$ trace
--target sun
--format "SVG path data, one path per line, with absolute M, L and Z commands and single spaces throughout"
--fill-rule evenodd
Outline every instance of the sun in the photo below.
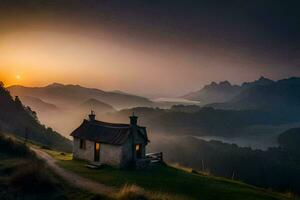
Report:
M 21 80 L 21 76 L 20 75 L 16 75 L 16 79 L 19 80 Z

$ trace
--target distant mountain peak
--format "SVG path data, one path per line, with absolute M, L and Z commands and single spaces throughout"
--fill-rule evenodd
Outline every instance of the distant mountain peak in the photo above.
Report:
M 210 86 L 217 86 L 218 84 L 214 81 L 212 82 L 211 82 Z
M 262 76 L 256 81 L 263 81 L 274 82 L 274 81 L 263 76 Z
M 107 104 L 105 103 L 100 101 L 94 98 L 89 98 L 91 99 L 88 99 L 83 103 L 87 104 L 91 104 L 100 103 Z
M 242 84 L 242 88 L 247 88 L 251 87 L 258 86 L 268 85 L 273 83 L 276 82 L 272 80 L 264 77 L 265 76 L 261 76 L 260 78 L 252 82 L 246 82 Z
M 114 107 L 109 104 L 106 103 L 101 101 L 94 98 L 89 98 L 91 99 L 88 99 L 81 104 L 81 107 L 89 108 L 90 109 L 94 109 L 98 111 L 100 110 L 105 111 L 113 111 L 115 110 Z
M 241 85 L 235 85 L 226 80 L 218 82 L 218 83 L 214 81 L 209 84 L 204 86 L 202 89 L 195 92 L 192 92 L 185 95 L 182 97 L 190 100 L 199 101 L 203 103 L 203 104 L 212 103 L 216 103 L 225 102 L 231 99 L 236 96 L 242 91 L 249 88 L 257 86 L 262 86 L 269 85 L 274 83 L 276 82 L 263 76 L 256 80 L 251 82 L 245 82 Z
M 62 87 L 65 85 L 60 83 L 55 82 L 51 84 L 46 86 L 47 87 Z
M 226 81 L 221 81 L 218 83 L 214 82 L 214 81 L 209 84 L 210 85 L 206 85 L 202 88 L 205 89 L 210 89 L 217 88 L 215 89 L 229 88 L 233 86 L 229 81 L 225 80 Z
M 221 81 L 219 84 L 219 85 L 232 86 L 232 84 L 230 82 L 226 80 L 227 81 Z
M 257 80 L 263 80 L 268 79 L 263 76 L 259 76 L 261 77 Z
M 64 84 L 55 82 L 45 87 L 71 87 L 84 88 L 80 85 L 76 84 Z
M 128 95 L 132 95 L 126 92 L 124 92 L 120 90 L 112 90 L 114 91 L 110 91 L 112 92 L 120 94 Z

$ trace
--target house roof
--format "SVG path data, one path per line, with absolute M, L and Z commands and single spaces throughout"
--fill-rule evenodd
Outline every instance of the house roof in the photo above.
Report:
M 111 123 L 94 120 L 90 121 L 85 119 L 81 125 L 70 134 L 72 136 L 78 138 L 90 140 L 92 141 L 104 143 L 116 145 L 120 145 L 124 143 L 127 139 L 131 133 L 132 127 L 128 124 L 123 124 Z M 147 135 L 145 127 L 139 127 L 138 125 L 138 134 L 139 132 L 148 143 L 148 141 Z

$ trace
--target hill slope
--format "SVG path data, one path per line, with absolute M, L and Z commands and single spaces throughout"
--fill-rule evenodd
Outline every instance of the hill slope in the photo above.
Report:
M 203 200 L 211 200 L 215 199 L 224 200 L 238 200 L 243 199 L 254 200 L 289 199 L 285 196 L 277 193 L 269 192 L 260 188 L 254 187 L 243 183 L 222 178 L 218 178 L 204 175 L 196 171 L 192 171 L 191 169 L 182 169 L 170 166 L 159 166 L 146 170 L 121 170 L 109 167 L 104 167 L 99 170 L 95 170 L 84 167 L 85 161 L 79 161 L 71 160 L 71 155 L 62 155 L 58 152 L 52 152 L 51 153 L 58 161 L 57 163 L 62 167 L 75 173 L 90 179 L 110 186 L 121 187 L 126 184 L 134 184 L 152 192 L 158 192 L 171 194 L 175 196 L 178 195 L 176 199 Z M 161 199 L 165 199 L 162 195 Z
M 7 137 L 0 132 L 0 200 L 12 200 L 21 199 L 26 200 L 35 199 L 52 200 L 56 199 L 89 200 L 95 196 L 95 195 L 89 193 L 73 187 L 65 183 L 61 178 L 54 175 L 42 160 L 38 159 L 34 153 L 29 149 L 28 145 L 26 145 L 21 141 L 11 136 Z M 100 198 L 104 200 L 108 198 Z
M 50 103 L 48 103 L 38 98 L 29 96 L 20 96 L 20 98 L 23 104 L 29 106 L 34 110 L 36 111 L 49 112 L 54 112 L 59 110 L 59 108 L 57 106 Z
M 110 104 L 116 108 L 120 108 L 140 106 L 148 106 L 152 104 L 152 102 L 146 98 L 138 96 L 117 92 L 107 92 L 102 90 L 90 88 L 83 87 L 79 85 L 66 85 L 56 83 L 43 87 L 32 87 L 16 86 L 12 86 L 7 88 L 13 95 L 24 96 L 30 96 L 42 99 L 46 101 L 61 107 L 69 107 L 76 106 L 81 103 L 88 99 L 95 99 Z
M 290 79 L 285 79 L 277 81 L 267 85 L 259 85 L 252 87 L 248 88 L 243 91 L 238 95 L 226 103 L 222 103 L 213 105 L 214 107 L 230 109 L 255 109 L 271 111 L 277 110 L 281 111 L 290 112 L 296 112 L 300 110 L 300 78 L 288 78 Z
M 250 88 L 257 86 L 263 86 L 272 84 L 274 81 L 271 80 L 264 77 L 260 77 L 259 79 L 252 82 L 245 82 L 241 85 L 233 85 L 229 82 L 227 81 L 223 81 L 219 83 L 213 82 L 209 85 L 205 85 L 201 90 L 187 94 L 182 97 L 190 100 L 199 101 L 203 104 L 217 103 L 226 102 L 237 96 L 243 91 Z
M 67 151 L 71 151 L 71 142 L 57 133 L 52 131 L 50 128 L 46 129 L 45 126 L 41 125 L 38 120 L 35 112 L 28 108 L 24 107 L 20 99 L 16 97 L 14 101 L 8 92 L 1 84 L 0 89 L 0 129 L 3 131 L 12 133 L 21 137 L 27 137 L 31 140 L 42 144 L 46 146 L 49 146 Z
M 229 100 L 240 92 L 240 87 L 233 85 L 232 85 L 227 81 L 226 81 L 218 83 L 214 82 L 208 85 L 205 85 L 201 90 L 184 95 L 183 98 L 190 100 L 196 101 L 200 101 L 202 105 L 203 104 L 206 104 L 214 102 L 224 102 L 228 100 Z
M 84 110 L 88 113 L 91 110 L 95 111 L 96 113 L 100 113 L 111 112 L 116 111 L 112 106 L 108 104 L 92 98 L 87 100 L 80 105 L 80 108 Z
M 298 157 L 300 154 L 299 150 L 300 138 L 300 127 L 297 128 L 288 129 L 287 131 L 286 131 L 280 134 L 278 138 L 278 141 L 281 147 L 286 150 L 293 154 L 297 154 Z

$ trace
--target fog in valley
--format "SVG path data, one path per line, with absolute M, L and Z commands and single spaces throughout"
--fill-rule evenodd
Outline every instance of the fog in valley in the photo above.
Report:
M 129 124 L 129 117 L 133 114 L 138 117 L 138 126 L 146 126 L 150 142 L 146 149 L 146 153 L 163 152 L 164 161 L 168 163 L 186 167 L 203 173 L 230 178 L 234 175 L 234 179 L 243 181 L 258 186 L 285 189 L 287 183 L 292 182 L 297 187 L 299 181 L 291 181 L 297 171 L 297 162 L 289 159 L 298 156 L 297 144 L 289 144 L 295 140 L 290 136 L 289 129 L 300 126 L 298 99 L 294 101 L 295 91 L 300 84 L 298 79 L 292 78 L 276 82 L 263 77 L 251 83 L 246 83 L 241 86 L 232 86 L 229 82 L 213 83 L 198 91 L 184 97 L 187 100 L 181 101 L 182 98 L 160 98 L 153 100 L 119 91 L 105 91 L 93 88 L 86 88 L 79 85 L 65 85 L 56 83 L 43 87 L 31 87 L 13 86 L 7 88 L 13 96 L 19 96 L 23 104 L 38 121 L 45 126 L 47 132 L 51 133 L 53 130 L 68 138 L 71 146 L 71 140 L 70 133 L 78 127 L 88 116 L 92 110 L 96 113 L 96 120 L 115 123 L 124 123 Z M 264 86 L 269 92 L 275 87 L 273 100 L 271 104 L 261 91 L 265 90 Z M 280 87 L 285 91 L 285 98 L 277 94 Z M 278 174 L 278 170 L 285 175 L 274 178 L 274 173 Z M 30 140 L 33 135 L 30 133 L 26 135 Z M 224 103 L 223 96 L 227 96 Z M 289 163 L 288 167 L 284 163 Z
M 266 150 L 270 147 L 274 147 L 278 146 L 278 135 L 289 128 L 300 126 L 300 123 L 293 123 L 281 125 L 262 125 L 250 126 L 244 129 L 242 134 L 233 136 L 223 136 L 211 135 L 197 129 L 189 131 L 165 130 L 157 124 L 154 126 L 146 122 L 146 124 L 141 116 L 139 119 L 141 126 L 146 126 L 151 143 L 150 141 L 148 152 L 161 151 L 164 149 L 173 145 L 174 140 L 183 142 L 186 138 L 197 140 L 212 141 L 212 140 L 219 141 L 230 144 L 235 144 L 241 147 L 250 147 L 253 149 L 257 149 Z M 76 106 L 63 108 L 59 106 L 57 110 L 44 112 L 40 109 L 37 113 L 39 119 L 42 123 L 70 139 L 70 133 L 80 125 L 84 119 L 88 119 L 88 115 L 92 110 L 96 110 L 97 120 L 118 123 L 129 123 L 129 114 L 127 118 L 121 111 L 107 112 L 103 112 L 95 107 L 91 106 L 83 108 L 79 104 Z M 176 105 L 177 101 L 174 103 L 168 102 L 168 109 L 165 104 L 162 105 L 163 109 L 168 110 L 172 105 Z M 35 107 L 32 103 L 30 106 Z M 189 147 L 192 145 L 185 144 Z M 180 103 L 186 103 L 185 101 Z M 185 149 L 181 150 L 185 152 Z

